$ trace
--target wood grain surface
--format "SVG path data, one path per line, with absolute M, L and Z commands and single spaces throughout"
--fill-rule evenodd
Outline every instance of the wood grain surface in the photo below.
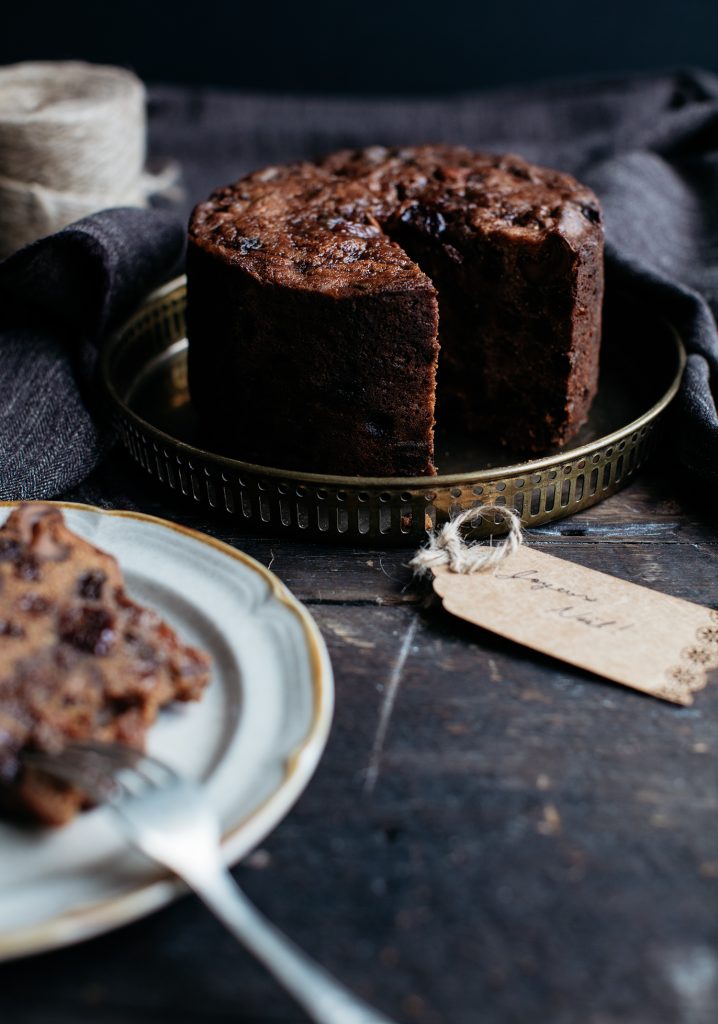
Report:
M 234 873 L 263 912 L 329 969 L 398 1022 L 426 1024 L 715 1024 L 718 1014 L 718 681 L 698 695 L 694 707 L 680 709 L 533 654 L 450 617 L 426 587 L 413 584 L 406 550 L 334 549 L 292 540 L 242 534 L 231 521 L 210 521 L 154 492 L 120 456 L 67 498 L 106 506 L 132 508 L 174 519 L 234 543 L 272 569 L 311 609 L 327 641 L 336 674 L 337 712 L 327 752 L 305 795 L 284 822 Z M 222 1022 L 293 1023 L 305 1018 L 191 896 L 143 921 L 81 946 L 2 966 L 0 970 L 1 1024 L 133 1024 Z M 697 507 L 682 505 L 664 478 L 649 474 L 601 506 L 531 533 L 529 542 L 563 558 L 718 608 L 718 533 Z

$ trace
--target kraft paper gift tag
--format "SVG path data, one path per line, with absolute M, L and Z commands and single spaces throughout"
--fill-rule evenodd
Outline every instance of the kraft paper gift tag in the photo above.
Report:
M 411 561 L 417 573 L 433 572 L 433 587 L 450 613 L 523 645 L 638 690 L 680 704 L 692 704 L 694 693 L 706 685 L 709 672 L 718 667 L 718 612 L 675 597 L 671 597 L 523 546 L 520 522 L 515 513 L 503 507 L 493 506 L 468 510 L 444 526 Z M 494 546 L 463 543 L 459 530 L 464 523 L 488 512 L 509 519 L 509 536 Z

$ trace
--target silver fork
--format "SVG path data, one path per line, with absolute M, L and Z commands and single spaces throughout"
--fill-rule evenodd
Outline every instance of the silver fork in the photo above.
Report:
M 86 743 L 70 746 L 57 755 L 28 751 L 26 762 L 84 791 L 93 799 L 111 806 L 130 841 L 147 856 L 168 868 L 188 884 L 230 932 L 252 952 L 318 1024 L 393 1024 L 341 985 L 258 912 L 233 879 L 221 860 L 219 823 L 198 786 L 155 759 L 118 745 Z

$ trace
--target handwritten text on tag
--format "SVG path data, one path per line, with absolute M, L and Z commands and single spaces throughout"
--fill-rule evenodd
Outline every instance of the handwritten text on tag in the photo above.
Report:
M 629 583 L 524 546 L 487 571 L 465 574 L 454 572 L 444 565 L 433 568 L 434 588 L 449 612 L 509 639 L 622 684 L 680 704 L 691 704 L 694 693 L 706 684 L 708 672 L 718 667 L 718 612 Z

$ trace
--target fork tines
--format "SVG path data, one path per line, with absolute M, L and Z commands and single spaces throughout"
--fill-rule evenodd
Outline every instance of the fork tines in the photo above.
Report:
M 95 800 L 103 802 L 115 800 L 124 795 L 132 795 L 144 786 L 161 787 L 176 779 L 175 773 L 165 765 L 127 746 L 89 741 L 69 745 L 58 753 L 30 750 L 25 752 L 23 759 L 26 764 L 84 791 Z

